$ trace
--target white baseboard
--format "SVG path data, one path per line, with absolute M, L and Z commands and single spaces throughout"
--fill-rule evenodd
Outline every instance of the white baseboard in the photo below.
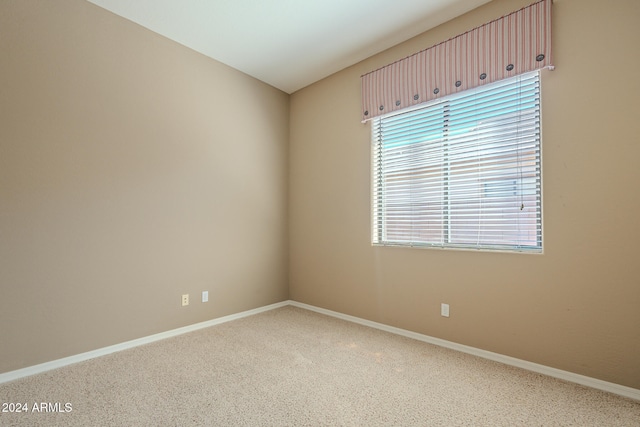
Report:
M 472 347 L 421 334 L 371 321 L 333 311 L 294 301 L 289 301 L 290 305 L 377 329 L 414 339 L 487 359 L 567 381 L 608 392 L 640 401 L 640 390 L 618 384 L 612 383 L 554 368 Z
M 179 335 L 242 318 L 289 305 L 289 301 L 285 301 L 266 306 L 198 323 L 118 344 L 75 355 L 52 361 L 0 374 L 0 384 L 47 371 L 117 352 Z
M 288 300 L 262 307 L 206 321 L 114 345 L 68 357 L 0 374 L 0 384 L 65 366 L 172 337 L 186 333 L 250 316 L 289 305 L 392 333 L 480 357 L 512 366 L 608 392 L 640 401 L 640 390 L 557 369 L 515 358 L 421 334 L 348 315 L 295 301 Z

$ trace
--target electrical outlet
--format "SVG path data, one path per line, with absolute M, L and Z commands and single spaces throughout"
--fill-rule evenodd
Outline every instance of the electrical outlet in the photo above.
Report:
M 449 304 L 442 303 L 441 306 L 441 316 L 445 317 L 449 317 Z
M 188 306 L 189 304 L 189 294 L 183 294 L 182 297 L 182 306 Z
M 208 292 L 209 291 L 203 291 L 202 294 L 202 302 L 205 303 L 203 302 L 208 302 L 208 297 L 209 299 Z

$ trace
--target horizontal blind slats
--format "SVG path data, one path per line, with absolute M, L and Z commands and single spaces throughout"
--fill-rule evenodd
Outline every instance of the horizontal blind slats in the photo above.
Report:
M 441 100 L 411 111 L 375 119 L 373 127 L 373 240 L 374 244 L 443 246 L 541 250 L 541 208 L 539 83 L 537 72 L 483 87 Z

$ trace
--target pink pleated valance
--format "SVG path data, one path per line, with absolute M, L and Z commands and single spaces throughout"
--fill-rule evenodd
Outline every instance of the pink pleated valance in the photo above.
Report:
M 363 122 L 375 117 L 451 94 L 552 65 L 551 44 L 551 10 L 552 0 L 543 0 L 510 14 L 362 76 L 362 116 Z

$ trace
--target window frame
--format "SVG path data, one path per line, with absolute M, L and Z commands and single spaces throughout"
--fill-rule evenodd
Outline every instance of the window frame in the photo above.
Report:
M 467 250 L 487 252 L 498 252 L 540 254 L 544 253 L 543 189 L 542 142 L 542 82 L 540 70 L 530 72 L 448 96 L 374 118 L 371 122 L 371 220 L 370 228 L 372 246 L 381 246 L 442 249 L 449 250 Z M 419 110 L 433 109 L 437 106 L 445 106 L 455 100 L 461 99 L 470 92 L 486 93 L 505 84 L 505 81 L 519 81 L 531 77 L 535 78 L 535 103 L 536 145 L 535 149 L 536 175 L 534 179 L 537 183 L 535 198 L 536 207 L 535 216 L 536 245 L 500 244 L 486 244 L 452 243 L 450 235 L 444 238 L 448 241 L 440 242 L 429 241 L 401 242 L 385 239 L 385 229 L 384 208 L 376 208 L 375 203 L 381 204 L 385 203 L 382 196 L 376 197 L 377 186 L 376 181 L 380 179 L 377 172 L 376 163 L 377 146 L 381 144 L 376 133 L 382 120 L 392 117 L 404 115 Z M 448 221 L 452 211 L 451 207 L 448 212 L 442 214 L 444 225 L 439 230 L 447 234 L 446 229 L 450 231 L 452 226 Z M 447 126 L 446 120 L 443 120 L 443 128 Z M 488 183 L 483 182 L 484 189 Z

